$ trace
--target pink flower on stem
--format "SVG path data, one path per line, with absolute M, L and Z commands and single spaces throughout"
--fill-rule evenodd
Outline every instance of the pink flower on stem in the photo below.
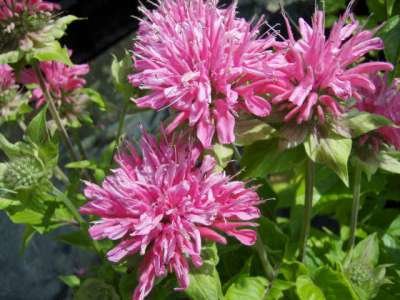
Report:
M 5 64 L 0 64 L 0 90 L 5 90 L 9 88 L 14 85 L 15 85 L 15 78 L 13 70 L 9 65 Z
M 354 97 L 360 99 L 359 90 L 364 89 L 374 93 L 375 87 L 369 76 L 378 72 L 392 70 L 392 65 L 385 62 L 359 62 L 370 51 L 383 49 L 383 43 L 381 39 L 373 36 L 374 32 L 362 28 L 349 12 L 350 6 L 348 10 L 333 26 L 328 37 L 325 34 L 325 19 L 324 12 L 318 11 L 313 15 L 311 27 L 303 19 L 299 18 L 299 27 L 301 38 L 296 41 L 286 18 L 289 36 L 286 55 L 288 66 L 282 66 L 281 71 L 286 74 L 286 80 L 280 81 L 272 101 L 287 113 L 284 119 L 286 121 L 295 120 L 298 124 L 308 121 L 315 116 L 322 124 L 328 111 L 334 118 L 342 113 L 340 101 Z
M 376 88 L 374 92 L 364 91 L 362 99 L 358 101 L 356 105 L 359 110 L 381 115 L 392 121 L 395 125 L 400 126 L 400 79 L 395 78 L 389 87 L 387 84 L 387 77 L 376 75 L 370 78 Z M 394 146 L 398 150 L 400 150 L 400 129 L 388 125 L 377 130 L 383 139 L 389 144 Z M 366 134 L 363 140 L 369 138 Z M 379 149 L 379 143 L 374 147 Z M 376 144 L 377 140 L 373 143 Z
M 9 19 L 17 16 L 25 12 L 31 15 L 42 12 L 51 12 L 60 9 L 60 6 L 57 4 L 45 1 L 39 0 L 0 0 L 0 21 Z
M 197 130 L 197 136 L 205 148 L 210 146 L 216 130 L 219 142 L 225 144 L 234 142 L 235 138 L 234 133 L 235 119 L 242 110 L 254 115 L 263 117 L 269 114 L 271 107 L 268 101 L 255 93 L 251 84 L 254 79 L 266 77 L 262 70 L 269 70 L 267 66 L 274 56 L 268 49 L 275 43 L 274 38 L 257 39 L 261 21 L 253 26 L 244 20 L 236 18 L 236 0 L 230 7 L 222 9 L 217 8 L 217 1 L 191 0 L 160 0 L 155 10 L 149 11 L 143 5 L 140 9 L 146 17 L 141 21 L 134 49 L 135 73 L 128 77 L 133 85 L 150 91 L 148 95 L 134 100 L 138 106 L 156 109 L 172 108 L 179 113 L 166 130 L 168 134 L 185 121 Z
M 86 83 L 86 80 L 82 76 L 86 75 L 89 71 L 89 65 L 85 64 L 68 66 L 59 62 L 51 61 L 47 62 L 40 62 L 40 68 L 44 77 L 46 85 L 48 89 L 54 98 L 71 103 L 74 102 L 70 98 L 71 93 L 78 89 L 83 87 Z M 25 84 L 38 83 L 36 75 L 32 69 L 27 69 L 22 72 L 21 77 L 21 82 Z M 38 87 L 33 90 L 32 94 L 37 108 L 44 104 L 46 100 L 40 87 Z
M 254 190 L 246 188 L 243 182 L 233 181 L 223 173 L 213 173 L 216 161 L 208 155 L 203 158 L 201 165 L 197 164 L 200 153 L 199 147 L 188 145 L 187 139 L 172 137 L 170 141 L 165 137 L 158 144 L 155 138 L 144 132 L 141 142 L 142 156 L 138 155 L 132 146 L 128 146 L 128 151 L 119 153 L 115 158 L 119 166 L 100 186 L 87 182 L 84 194 L 90 201 L 79 210 L 83 213 L 100 217 L 89 230 L 91 237 L 96 240 L 103 239 L 120 240 L 119 244 L 106 254 L 111 262 L 118 262 L 127 257 L 138 253 L 144 257 L 139 268 L 139 282 L 133 296 L 135 300 L 143 299 L 149 294 L 153 286 L 155 278 L 174 271 L 179 284 L 178 290 L 186 289 L 189 284 L 189 259 L 196 268 L 202 265 L 201 248 L 203 239 L 225 244 L 227 240 L 221 233 L 234 237 L 246 245 L 254 245 L 256 238 L 256 231 L 242 227 L 257 226 L 252 221 L 261 215 L 256 206 L 259 202 L 259 197 Z

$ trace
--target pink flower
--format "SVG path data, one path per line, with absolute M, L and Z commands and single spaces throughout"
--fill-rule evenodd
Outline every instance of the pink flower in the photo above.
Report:
M 263 70 L 270 70 L 265 66 L 275 57 L 268 49 L 275 43 L 273 38 L 257 39 L 260 21 L 253 27 L 243 19 L 236 18 L 236 1 L 230 7 L 222 9 L 217 8 L 217 1 L 188 0 L 159 0 L 156 10 L 149 11 L 142 5 L 141 9 L 145 16 L 140 25 L 134 50 L 135 68 L 136 73 L 128 77 L 133 85 L 150 91 L 148 95 L 135 100 L 137 106 L 158 109 L 171 107 L 179 113 L 167 129 L 168 134 L 185 121 L 191 126 L 196 128 L 198 138 L 205 147 L 210 147 L 216 130 L 219 142 L 225 144 L 235 142 L 234 127 L 238 112 L 242 110 L 254 115 L 263 117 L 269 114 L 271 106 L 264 98 L 254 93 L 254 88 L 249 84 L 256 78 L 264 77 Z
M 13 70 L 9 65 L 5 64 L 0 64 L 0 90 L 5 90 L 9 88 L 15 84 L 15 79 Z
M 391 120 L 395 125 L 400 126 L 400 79 L 394 79 L 391 85 L 387 87 L 387 80 L 386 76 L 380 76 L 376 75 L 370 78 L 376 88 L 375 92 L 364 91 L 362 99 L 358 101 L 356 106 L 359 110 L 381 115 Z M 390 126 L 386 126 L 378 129 L 379 133 L 387 143 L 394 146 L 398 150 L 400 150 L 400 129 Z
M 28 13 L 29 15 L 33 15 L 40 12 L 49 12 L 60 9 L 60 7 L 58 4 L 52 3 L 46 1 L 38 0 L 0 0 L 0 21 L 9 19 L 15 17 L 24 12 Z
M 374 83 L 369 79 L 369 75 L 392 69 L 392 65 L 385 62 L 359 62 L 370 51 L 383 49 L 383 43 L 381 39 L 373 36 L 373 32 L 362 29 L 359 24 L 348 11 L 334 24 L 328 37 L 325 36 L 324 15 L 323 11 L 318 11 L 314 14 L 311 27 L 303 19 L 299 18 L 300 39 L 295 42 L 289 24 L 287 24 L 289 35 L 286 57 L 288 64 L 280 70 L 286 74 L 286 79 L 279 82 L 272 102 L 277 104 L 286 112 L 285 121 L 295 119 L 298 124 L 308 121 L 315 116 L 323 124 L 327 111 L 334 117 L 341 114 L 340 101 L 353 97 L 360 98 L 359 91 L 362 88 L 374 93 L 375 88 Z
M 49 61 L 49 62 L 40 62 L 40 68 L 44 76 L 45 82 L 48 89 L 54 98 L 63 100 L 69 103 L 74 102 L 70 98 L 71 93 L 78 89 L 83 87 L 86 83 L 86 80 L 82 76 L 86 75 L 89 71 L 89 65 L 85 64 L 69 66 L 63 64 L 59 62 Z M 38 83 L 36 75 L 32 69 L 27 69 L 22 72 L 21 77 L 21 82 L 25 84 Z M 33 98 L 36 102 L 36 107 L 39 107 L 44 104 L 46 100 L 39 86 L 32 91 Z
M 119 244 L 107 254 L 109 261 L 116 262 L 138 253 L 144 257 L 139 269 L 139 282 L 132 299 L 143 299 L 150 293 L 156 277 L 164 276 L 170 272 L 175 272 L 179 285 L 179 290 L 188 288 L 189 283 L 189 259 L 196 268 L 202 265 L 201 251 L 202 239 L 214 241 L 225 244 L 226 240 L 221 233 L 234 237 L 247 246 L 254 244 L 256 239 L 256 231 L 240 228 L 257 225 L 249 221 L 258 218 L 261 214 L 256 206 L 259 202 L 259 197 L 254 190 L 246 188 L 243 182 L 233 181 L 223 173 L 214 173 L 215 161 L 211 156 L 204 156 L 201 165 L 197 164 L 200 153 L 199 148 L 191 146 L 184 137 L 167 139 L 163 138 L 158 145 L 155 138 L 143 132 L 141 143 L 142 156 L 138 155 L 132 146 L 125 152 L 117 155 L 116 160 L 120 166 L 99 186 L 86 182 L 85 195 L 90 201 L 79 210 L 83 213 L 95 215 L 101 218 L 89 230 L 91 237 L 96 240 L 107 238 L 113 240 L 120 240 Z

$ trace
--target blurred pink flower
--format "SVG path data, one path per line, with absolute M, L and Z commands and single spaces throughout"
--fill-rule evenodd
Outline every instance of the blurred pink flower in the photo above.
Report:
M 15 84 L 15 79 L 13 70 L 9 65 L 5 64 L 0 64 L 0 90 L 5 90 L 9 88 Z
M 391 120 L 395 125 L 400 126 L 400 79 L 395 78 L 390 86 L 387 85 L 387 80 L 386 76 L 374 75 L 371 79 L 377 89 L 374 92 L 364 91 L 363 98 L 357 102 L 357 107 L 359 110 L 381 115 Z M 400 129 L 388 126 L 377 129 L 378 131 L 385 141 L 389 144 L 394 146 L 398 150 L 400 150 Z M 379 148 L 376 145 L 375 148 Z M 368 136 L 367 134 L 364 139 Z
M 178 290 L 185 289 L 189 286 L 189 258 L 195 267 L 202 266 L 201 250 L 203 238 L 225 244 L 226 240 L 221 233 L 234 237 L 247 246 L 254 244 L 256 239 L 255 230 L 240 228 L 256 226 L 251 220 L 258 218 L 261 214 L 256 206 L 259 202 L 259 197 L 254 190 L 246 188 L 243 182 L 233 181 L 223 173 L 214 173 L 215 161 L 210 155 L 203 158 L 201 165 L 197 164 L 200 153 L 199 147 L 195 147 L 183 137 L 172 137 L 170 141 L 165 137 L 158 144 L 155 138 L 144 132 L 141 142 L 142 157 L 138 155 L 132 146 L 128 146 L 128 151 L 118 154 L 116 158 L 119 166 L 100 186 L 86 182 L 85 195 L 90 201 L 79 210 L 83 213 L 100 217 L 89 230 L 91 237 L 96 240 L 107 238 L 113 240 L 121 240 L 119 244 L 107 254 L 109 260 L 115 262 L 137 253 L 144 256 L 139 269 L 139 282 L 132 299 L 143 299 L 150 293 L 156 277 L 163 276 L 170 272 L 175 272 L 179 285 Z
M 383 49 L 383 43 L 381 39 L 373 36 L 374 32 L 367 30 L 363 30 L 359 24 L 349 12 L 350 6 L 345 14 L 336 22 L 331 29 L 329 37 L 325 36 L 325 20 L 324 12 L 318 11 L 314 14 L 311 27 L 303 19 L 299 18 L 300 39 L 295 41 L 289 24 L 286 19 L 289 35 L 286 56 L 288 64 L 280 69 L 286 74 L 286 80 L 281 80 L 272 101 L 275 104 L 279 104 L 281 110 L 286 111 L 285 121 L 295 119 L 298 124 L 310 120 L 315 114 L 322 124 L 328 111 L 334 117 L 341 114 L 340 100 L 348 100 L 351 96 L 360 99 L 359 90 L 363 88 L 371 92 L 375 90 L 374 84 L 369 78 L 369 74 L 375 74 L 379 71 L 392 70 L 392 65 L 385 62 L 359 62 L 370 51 Z
M 128 77 L 133 85 L 150 91 L 148 95 L 134 100 L 138 106 L 159 109 L 171 107 L 179 113 L 166 130 L 169 134 L 179 125 L 187 121 L 190 127 L 196 127 L 198 138 L 205 148 L 210 146 L 216 130 L 219 142 L 225 144 L 235 142 L 234 132 L 235 120 L 238 116 L 238 112 L 242 110 L 257 116 L 263 117 L 269 114 L 271 107 L 267 100 L 254 93 L 254 88 L 251 84 L 255 78 L 265 77 L 263 70 L 269 70 L 267 66 L 274 56 L 268 49 L 276 42 L 273 38 L 257 39 L 258 31 L 262 20 L 253 26 L 243 19 L 235 18 L 237 0 L 229 8 L 217 9 L 217 1 L 205 0 L 167 0 L 158 2 L 157 9 L 150 11 L 143 6 L 140 8 L 146 17 L 141 21 L 134 49 L 135 73 Z
M 68 96 L 77 89 L 81 88 L 86 84 L 86 80 L 82 76 L 86 75 L 89 71 L 89 65 L 85 64 L 68 66 L 59 62 L 51 61 L 47 62 L 40 62 L 40 68 L 44 77 L 46 85 L 48 89 L 54 98 L 71 103 L 74 101 Z M 22 71 L 20 81 L 25 84 L 29 84 L 34 83 L 38 84 L 38 80 L 32 68 Z M 40 87 L 36 87 L 32 93 L 32 97 L 36 102 L 36 107 L 39 107 L 44 104 L 46 100 Z
M 58 4 L 52 3 L 46 1 L 38 0 L 0 0 L 0 21 L 15 17 L 21 13 L 25 12 L 31 15 L 41 12 L 49 12 L 60 9 L 60 7 Z

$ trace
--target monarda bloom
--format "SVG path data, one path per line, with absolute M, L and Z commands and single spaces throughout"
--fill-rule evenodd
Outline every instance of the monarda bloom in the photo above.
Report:
M 14 85 L 15 85 L 15 79 L 13 70 L 9 65 L 5 64 L 0 64 L 0 91 L 3 91 L 9 88 Z
M 85 64 L 69 66 L 59 62 L 53 61 L 47 62 L 40 62 L 40 69 L 43 74 L 46 86 L 53 98 L 61 105 L 62 103 L 73 104 L 75 99 L 74 91 L 75 91 L 85 86 L 86 80 L 82 77 L 89 72 L 89 65 Z M 40 84 L 32 68 L 22 71 L 21 78 L 21 82 L 25 84 L 33 84 L 31 83 Z M 36 107 L 42 106 L 46 100 L 40 87 L 36 87 L 32 93 L 33 97 L 33 101 L 36 101 Z
M 325 20 L 324 12 L 317 10 L 312 19 L 312 26 L 308 25 L 303 19 L 299 18 L 299 27 L 301 38 L 296 41 L 288 24 L 289 38 L 287 42 L 286 60 L 288 64 L 281 69 L 286 75 L 286 80 L 281 80 L 278 84 L 272 102 L 278 105 L 279 109 L 286 113 L 284 120 L 289 121 L 294 120 L 299 124 L 314 118 L 322 124 L 325 120 L 327 113 L 331 116 L 336 117 L 341 114 L 341 101 L 354 97 L 360 99 L 359 90 L 364 89 L 374 93 L 375 89 L 374 83 L 368 78 L 371 74 L 392 69 L 392 65 L 384 62 L 360 62 L 369 51 L 384 49 L 382 39 L 373 36 L 373 32 L 361 28 L 359 24 L 348 11 L 334 24 L 328 37 L 325 34 Z
M 14 18 L 19 16 L 25 13 L 29 15 L 33 15 L 38 13 L 49 12 L 59 9 L 61 7 L 57 4 L 51 3 L 46 1 L 38 0 L 0 0 L 0 20 L 6 20 Z
M 236 1 L 228 8 L 217 8 L 217 1 L 191 0 L 167 0 L 158 2 L 156 9 L 151 11 L 142 6 L 141 9 L 145 16 L 141 21 L 134 49 L 135 73 L 128 77 L 133 85 L 149 91 L 148 95 L 134 100 L 138 106 L 156 109 L 172 108 L 177 112 L 177 116 L 167 129 L 168 133 L 184 122 L 197 129 L 197 136 L 205 148 L 210 146 L 216 130 L 219 142 L 225 144 L 235 142 L 234 132 L 235 120 L 241 110 L 257 116 L 263 117 L 269 114 L 271 107 L 267 100 L 256 94 L 250 84 L 254 78 L 262 77 L 269 59 L 273 59 L 273 55 L 267 50 L 274 42 L 274 38 L 257 39 L 261 21 L 253 26 L 243 19 L 236 18 Z M 237 89 L 245 85 L 250 85 L 245 89 Z
M 358 101 L 356 105 L 359 110 L 381 115 L 394 122 L 394 125 L 400 126 L 400 79 L 395 78 L 389 87 L 387 84 L 387 80 L 386 76 L 375 75 L 371 79 L 376 88 L 374 92 L 365 91 L 362 98 Z M 386 126 L 381 128 L 377 129 L 379 135 L 387 144 L 392 145 L 398 150 L 400 150 L 400 129 L 394 127 Z M 369 134 L 364 136 L 362 141 L 369 138 Z M 373 138 L 372 142 L 376 145 L 377 140 Z
M 141 142 L 142 156 L 138 155 L 131 145 L 127 151 L 118 154 L 116 160 L 119 166 L 100 186 L 86 182 L 85 195 L 90 201 L 79 210 L 83 213 L 97 216 L 101 218 L 92 225 L 89 232 L 92 238 L 96 240 L 107 238 L 120 241 L 107 255 L 110 261 L 118 262 L 127 257 L 139 253 L 143 258 L 139 270 L 139 282 L 133 296 L 135 300 L 143 299 L 150 293 L 156 277 L 166 276 L 169 272 L 175 272 L 179 285 L 178 290 L 186 289 L 189 284 L 189 260 L 196 267 L 202 266 L 201 250 L 203 238 L 225 244 L 227 240 L 221 235 L 224 233 L 237 239 L 245 245 L 254 245 L 256 238 L 256 231 L 241 227 L 249 227 L 257 225 L 250 221 L 260 217 L 260 212 L 256 206 L 260 201 L 256 191 L 245 187 L 244 182 L 234 181 L 223 173 L 214 173 L 215 161 L 211 156 L 205 156 L 199 165 L 199 147 L 189 146 L 187 139 L 173 137 L 169 141 L 165 136 L 158 144 L 154 137 L 144 133 Z

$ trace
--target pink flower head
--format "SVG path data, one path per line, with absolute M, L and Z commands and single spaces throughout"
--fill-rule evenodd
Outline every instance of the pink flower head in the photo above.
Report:
M 5 90 L 9 88 L 15 84 L 15 79 L 13 70 L 9 65 L 5 64 L 0 64 L 0 90 Z
M 40 12 L 49 12 L 60 9 L 60 7 L 58 4 L 52 3 L 46 1 L 38 0 L 0 0 L 0 21 L 9 19 L 17 16 L 25 12 L 29 14 L 29 15 L 33 15 Z
M 179 113 L 167 129 L 168 134 L 181 124 L 187 121 L 190 126 L 196 128 L 198 138 L 205 148 L 210 146 L 216 129 L 219 142 L 224 144 L 231 143 L 235 140 L 234 132 L 235 118 L 240 110 L 259 116 L 265 116 L 270 113 L 271 106 L 265 99 L 255 94 L 253 88 L 238 89 L 238 87 L 251 82 L 255 78 L 264 77 L 262 70 L 273 55 L 267 49 L 275 43 L 274 38 L 257 39 L 260 21 L 253 27 L 243 19 L 235 18 L 237 0 L 230 7 L 222 9 L 217 8 L 217 1 L 191 0 L 166 0 L 158 2 L 157 9 L 150 11 L 142 6 L 141 9 L 145 16 L 140 25 L 134 50 L 135 68 L 136 73 L 129 76 L 129 80 L 133 85 L 151 91 L 148 95 L 135 100 L 137 106 L 158 109 L 171 107 Z
M 259 197 L 254 190 L 246 188 L 243 182 L 233 181 L 223 173 L 213 173 L 216 161 L 210 156 L 204 156 L 201 165 L 197 164 L 200 152 L 198 147 L 194 147 L 183 137 L 167 139 L 163 138 L 158 144 L 155 138 L 144 132 L 141 142 L 142 156 L 138 155 L 132 146 L 127 147 L 129 151 L 117 154 L 116 160 L 119 166 L 100 186 L 86 182 L 85 195 L 90 201 L 79 210 L 83 213 L 95 215 L 101 218 L 89 230 L 91 237 L 96 240 L 107 238 L 113 240 L 120 240 L 119 244 L 107 254 L 109 261 L 117 262 L 136 253 L 145 256 L 139 268 L 139 282 L 132 299 L 143 299 L 150 293 L 156 277 L 163 276 L 170 272 L 175 272 L 179 285 L 179 289 L 186 289 L 189 284 L 189 259 L 196 268 L 202 265 L 201 250 L 202 238 L 225 244 L 226 240 L 221 233 L 234 237 L 246 245 L 253 245 L 256 239 L 255 231 L 241 227 L 257 226 L 251 220 L 258 218 L 261 214 L 256 206 L 259 202 Z
M 318 11 L 314 14 L 311 27 L 303 19 L 299 18 L 300 39 L 295 41 L 287 20 L 289 36 L 286 58 L 289 64 L 281 69 L 286 73 L 286 79 L 280 87 L 279 93 L 275 94 L 272 102 L 281 105 L 281 109 L 287 112 L 284 121 L 295 119 L 298 124 L 310 120 L 315 114 L 322 124 L 325 119 L 325 113 L 328 112 L 335 117 L 341 114 L 340 100 L 346 100 L 352 97 L 359 98 L 359 88 L 365 89 L 371 92 L 375 90 L 374 83 L 369 79 L 369 75 L 392 69 L 392 65 L 385 62 L 372 62 L 358 63 L 370 51 L 383 49 L 383 41 L 377 37 L 373 37 L 374 33 L 368 30 L 363 30 L 350 13 L 348 9 L 344 15 L 334 24 L 328 37 L 325 36 L 325 19 L 324 12 Z
M 86 84 L 86 80 L 82 76 L 86 75 L 89 71 L 89 65 L 85 64 L 69 66 L 56 61 L 40 62 L 40 68 L 43 74 L 48 89 L 54 98 L 63 100 L 68 102 L 72 102 L 69 97 L 72 92 L 82 87 Z M 23 71 L 21 75 L 21 82 L 25 84 L 35 83 L 38 84 L 38 80 L 35 73 L 31 68 Z M 33 98 L 36 102 L 36 107 L 39 107 L 44 104 L 46 100 L 39 86 L 32 91 Z
M 357 107 L 359 110 L 381 115 L 391 120 L 396 125 L 400 126 L 400 79 L 394 79 L 390 86 L 387 85 L 387 80 L 386 76 L 374 75 L 371 79 L 377 89 L 374 92 L 364 91 L 362 99 L 357 102 Z M 393 145 L 396 149 L 400 150 L 400 129 L 389 126 L 386 126 L 378 129 L 379 133 L 388 144 Z

